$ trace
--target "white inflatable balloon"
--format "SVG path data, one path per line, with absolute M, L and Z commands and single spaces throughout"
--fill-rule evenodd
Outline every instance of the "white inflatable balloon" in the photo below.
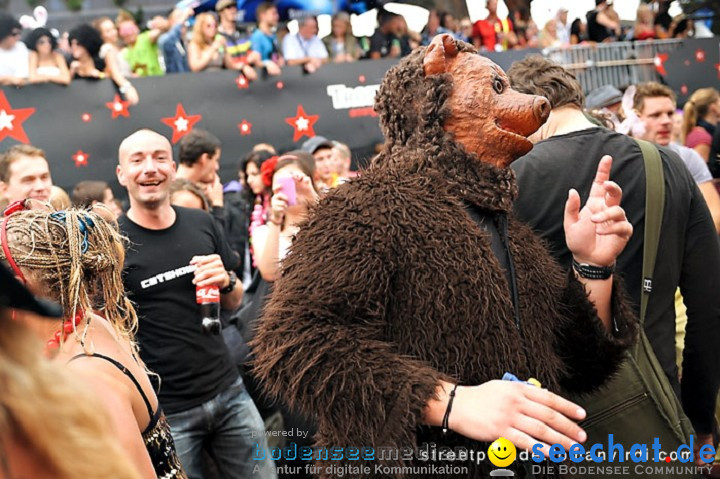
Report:
M 33 15 L 37 22 L 37 27 L 43 27 L 46 25 L 48 17 L 48 13 L 47 9 L 43 6 L 37 6 L 33 11 Z
M 35 18 L 28 15 L 23 15 L 19 18 L 19 22 L 23 28 L 24 29 L 33 29 L 37 27 L 37 22 Z

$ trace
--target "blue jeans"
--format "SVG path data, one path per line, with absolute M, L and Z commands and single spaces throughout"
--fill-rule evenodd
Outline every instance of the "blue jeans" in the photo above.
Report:
M 224 479 L 244 479 L 248 478 L 275 479 L 274 465 L 269 457 L 263 461 L 252 460 L 253 448 L 257 444 L 267 449 L 267 443 L 261 432 L 264 431 L 264 423 L 245 387 L 240 376 L 231 386 L 213 398 L 191 409 L 166 416 L 169 423 L 178 455 L 189 479 L 202 479 L 202 452 L 206 444 L 217 466 L 220 476 Z M 258 470 L 253 474 L 254 469 Z

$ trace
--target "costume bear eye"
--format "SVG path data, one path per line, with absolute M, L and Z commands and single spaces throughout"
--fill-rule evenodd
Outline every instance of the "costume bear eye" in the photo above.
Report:
M 502 81 L 498 78 L 495 78 L 493 82 L 493 88 L 497 94 L 502 94 L 504 90 L 504 85 Z

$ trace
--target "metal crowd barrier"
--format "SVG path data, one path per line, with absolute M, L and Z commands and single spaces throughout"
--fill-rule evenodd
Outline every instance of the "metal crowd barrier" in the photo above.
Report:
M 660 77 L 655 68 L 655 59 L 658 54 L 672 52 L 681 47 L 683 41 L 678 39 L 619 42 L 586 45 L 575 45 L 567 47 L 548 48 L 542 51 L 544 56 L 556 62 L 561 64 L 574 73 L 586 93 L 601 86 L 610 84 L 619 88 L 647 81 L 659 81 Z

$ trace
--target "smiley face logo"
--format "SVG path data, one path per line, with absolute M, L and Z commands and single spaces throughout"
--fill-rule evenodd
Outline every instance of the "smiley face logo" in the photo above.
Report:
M 503 437 L 500 437 L 489 446 L 488 453 L 488 458 L 493 465 L 497 467 L 506 467 L 513 463 L 516 457 L 516 449 L 513 443 Z

